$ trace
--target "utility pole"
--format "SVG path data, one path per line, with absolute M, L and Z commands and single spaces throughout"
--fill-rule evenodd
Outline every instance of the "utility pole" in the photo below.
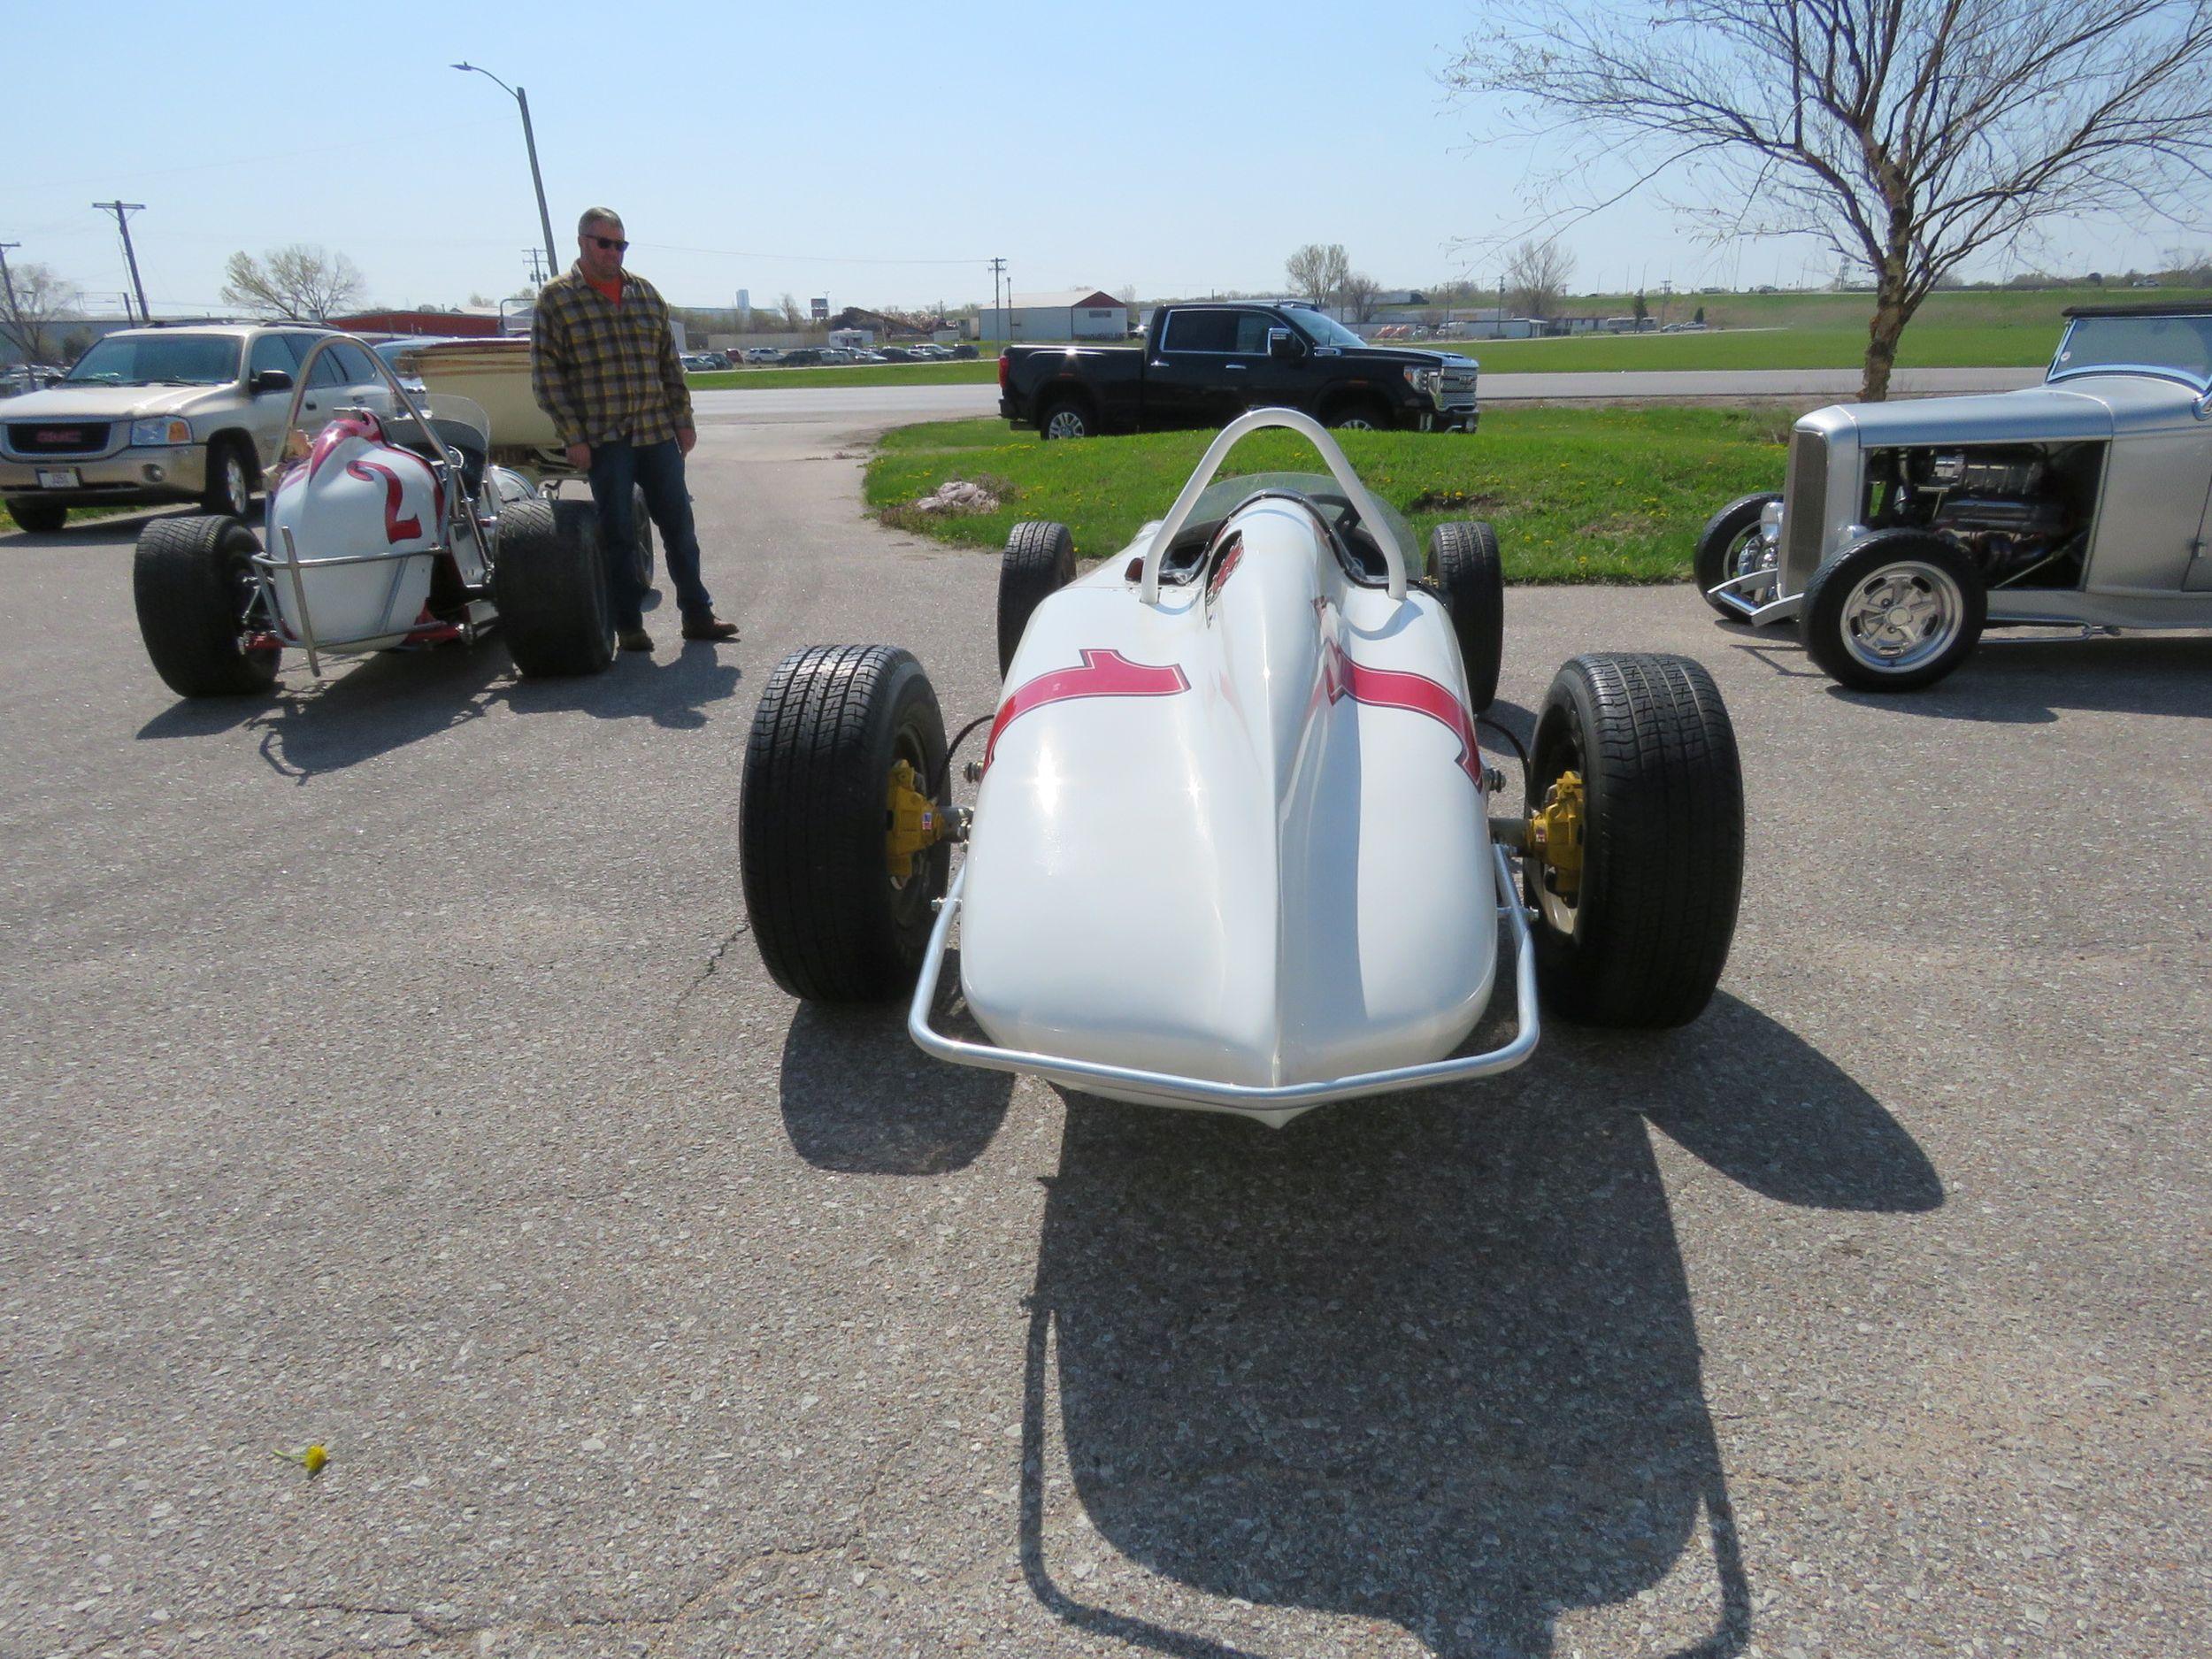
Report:
M 7 314 L 5 320 L 9 335 L 9 343 L 18 345 L 27 368 L 31 360 L 32 353 L 29 341 L 18 342 L 13 337 L 13 326 L 19 314 L 11 274 L 6 268 L 6 251 L 21 247 L 20 242 L 0 242 L 0 287 L 5 287 Z
M 554 258 L 555 243 L 544 193 L 526 90 L 518 87 L 511 87 L 491 71 L 464 62 L 449 65 L 457 71 L 483 74 L 515 99 L 518 105 L 541 226 L 548 263 Z
M 1002 257 L 995 257 L 989 263 L 994 278 L 994 311 L 997 313 L 1001 329 L 1010 334 L 1010 329 L 1000 301 L 1000 278 L 1007 262 Z
M 150 311 L 147 303 L 127 225 L 127 213 L 143 210 L 145 204 L 114 202 L 92 204 L 94 210 L 112 212 L 116 218 L 135 293 L 142 322 L 150 322 Z
M 530 263 L 530 279 L 534 286 L 541 286 L 545 280 L 541 261 L 541 250 L 534 247 L 523 250 Z

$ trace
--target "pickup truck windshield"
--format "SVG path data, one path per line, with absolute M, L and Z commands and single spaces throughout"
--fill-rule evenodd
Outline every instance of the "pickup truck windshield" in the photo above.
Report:
M 241 341 L 236 335 L 165 334 L 147 336 L 110 336 L 95 343 L 71 370 L 64 383 L 119 385 L 171 384 L 214 385 L 236 381 L 240 370 Z
M 2073 321 L 2049 373 L 2049 379 L 2094 372 L 2134 371 L 2168 374 L 2184 380 L 2200 391 L 2212 388 L 2212 315 L 2185 317 L 2085 317 Z
M 1321 312 L 1294 309 L 1285 312 L 1295 327 L 1314 345 L 1351 349 L 1362 348 L 1365 342 L 1354 332 Z

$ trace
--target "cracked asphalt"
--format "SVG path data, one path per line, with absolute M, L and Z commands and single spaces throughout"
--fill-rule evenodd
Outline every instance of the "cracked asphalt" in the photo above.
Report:
M 1616 1037 L 1554 1026 L 1527 1068 L 1482 1087 L 1315 1112 L 1284 1131 L 1111 1104 L 924 1060 L 895 1012 L 797 1008 L 768 982 L 747 940 L 733 848 L 743 734 L 767 669 L 799 643 L 879 638 L 918 649 L 954 723 L 992 705 L 994 563 L 882 531 L 858 512 L 860 411 L 710 423 L 693 467 L 710 580 L 741 642 L 661 648 L 587 682 L 518 684 L 500 646 L 369 661 L 256 703 L 180 704 L 146 666 L 130 610 L 130 523 L 0 539 L 0 1655 L 2175 1655 L 2209 1652 L 2206 1116 L 2212 1106 L 2212 638 L 2001 641 L 1938 691 L 1886 703 L 1838 693 L 1784 640 L 1720 627 L 1687 589 L 1514 591 L 1501 713 L 1524 722 L 1558 660 L 1588 648 L 1683 649 L 1715 669 L 1743 738 L 1753 851 L 1738 946 L 1714 1008 L 1678 1033 Z M 315 1443 L 332 1461 L 317 1479 L 275 1455 Z

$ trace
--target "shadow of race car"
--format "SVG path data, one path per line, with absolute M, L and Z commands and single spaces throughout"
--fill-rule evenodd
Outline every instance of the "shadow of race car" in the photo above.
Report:
M 1582 656 L 1559 670 L 1536 721 L 1520 809 L 1493 814 L 1502 777 L 1479 749 L 1475 725 L 1499 678 L 1503 594 L 1496 541 L 1486 524 L 1444 524 L 1422 545 L 1402 518 L 1372 497 L 1327 431 L 1301 412 L 1263 408 L 1226 426 L 1164 518 L 1079 580 L 1064 526 L 1017 526 L 1002 561 L 998 623 L 1003 687 L 977 764 L 973 809 L 956 807 L 939 703 L 918 661 L 891 646 L 819 646 L 794 652 L 775 669 L 750 728 L 740 814 L 743 884 L 756 942 L 772 977 L 795 996 L 828 1002 L 910 997 L 909 1033 L 931 1055 L 1133 1102 L 1233 1112 L 1279 1125 L 1313 1106 L 1494 1073 L 1522 1063 L 1538 1041 L 1540 1005 L 1601 1025 L 1665 1027 L 1695 1018 L 1713 993 L 1733 934 L 1743 852 L 1741 780 L 1732 726 L 1706 670 L 1678 657 Z M 1298 432 L 1320 454 L 1325 472 L 1215 477 L 1244 437 L 1273 427 Z M 959 995 L 987 1041 L 940 1029 L 940 980 L 956 934 Z M 1503 978 L 1512 980 L 1513 1032 L 1498 1046 L 1462 1054 Z

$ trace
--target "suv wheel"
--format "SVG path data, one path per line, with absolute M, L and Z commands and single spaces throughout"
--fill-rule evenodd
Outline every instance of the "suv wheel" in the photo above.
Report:
M 207 460 L 207 480 L 201 503 L 204 513 L 244 519 L 250 508 L 253 483 L 251 462 L 243 444 L 234 437 L 222 437 L 211 441 Z

